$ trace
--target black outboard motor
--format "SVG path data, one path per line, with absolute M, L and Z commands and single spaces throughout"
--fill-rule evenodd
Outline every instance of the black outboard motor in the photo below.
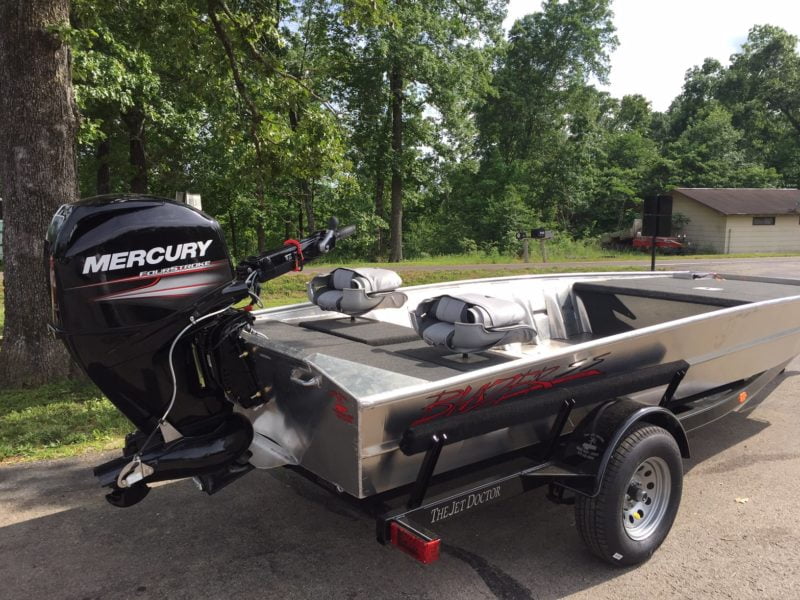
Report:
M 243 455 L 253 438 L 250 423 L 232 412 L 232 405 L 214 382 L 204 376 L 200 356 L 191 334 L 177 339 L 180 333 L 201 317 L 224 309 L 248 293 L 243 283 L 235 284 L 230 258 L 218 223 L 203 213 L 181 203 L 148 196 L 101 196 L 62 206 L 54 216 L 46 238 L 49 257 L 53 329 L 65 343 L 75 361 L 140 432 L 128 438 L 125 457 L 95 470 L 102 483 L 115 488 L 117 504 L 128 505 L 142 498 L 148 489 L 140 483 L 137 493 L 119 488 L 127 485 L 118 475 L 136 455 L 141 473 L 127 478 L 128 487 L 133 488 L 139 479 L 149 481 L 190 476 L 219 471 Z
M 261 283 L 288 272 L 333 249 L 337 240 L 353 234 L 354 226 L 340 228 L 333 217 L 328 227 L 301 240 L 287 240 L 281 248 L 245 259 L 234 270 L 218 223 L 203 213 L 179 202 L 143 195 L 107 195 L 60 207 L 47 233 L 46 253 L 49 263 L 53 330 L 65 343 L 76 362 L 138 430 L 127 437 L 122 457 L 97 467 L 95 473 L 102 485 L 113 488 L 107 499 L 116 506 L 131 506 L 147 495 L 149 482 L 193 476 L 208 494 L 214 493 L 252 468 L 248 461 L 253 433 L 251 423 L 233 410 L 235 404 L 247 408 L 271 400 L 271 369 L 257 366 L 243 349 L 239 331 L 253 322 L 249 311 L 229 308 L 236 302 L 248 298 L 257 303 Z
M 169 405 L 173 390 L 166 355 L 174 338 L 194 317 L 229 305 L 233 299 L 223 291 L 234 280 L 231 263 L 218 223 L 187 205 L 162 199 L 140 196 L 114 197 L 105 196 L 60 207 L 48 232 L 54 329 L 65 342 L 76 362 L 130 421 L 143 430 L 151 430 Z M 178 394 L 169 421 L 179 429 L 208 419 L 224 410 L 224 399 L 197 386 L 197 377 L 190 365 L 177 360 Z

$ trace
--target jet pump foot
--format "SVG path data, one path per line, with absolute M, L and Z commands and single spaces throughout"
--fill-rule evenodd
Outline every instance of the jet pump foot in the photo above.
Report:
M 140 484 L 124 489 L 115 487 L 112 491 L 105 496 L 106 500 L 112 505 L 120 508 L 124 508 L 132 506 L 140 502 L 148 495 L 150 488 L 145 484 Z

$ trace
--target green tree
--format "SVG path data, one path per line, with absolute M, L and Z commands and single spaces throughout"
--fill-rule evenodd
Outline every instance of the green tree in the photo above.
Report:
M 351 28 L 344 42 L 355 51 L 349 73 L 350 88 L 345 100 L 359 147 L 353 156 L 358 172 L 368 179 L 365 188 L 374 190 L 375 212 L 379 219 L 384 218 L 385 190 L 389 190 L 390 261 L 403 259 L 403 210 L 418 204 L 431 184 L 441 182 L 435 172 L 443 160 L 453 160 L 469 149 L 472 130 L 470 112 L 475 102 L 489 92 L 490 66 L 505 10 L 505 0 L 473 0 L 466 2 L 439 0 L 425 3 L 395 0 L 386 6 L 386 22 L 369 28 Z
M 82 133 L 83 190 L 89 192 L 153 190 L 167 197 L 184 188 L 203 193 L 205 208 L 220 217 L 244 252 L 266 247 L 267 242 L 295 236 L 316 225 L 312 198 L 331 176 L 342 171 L 343 137 L 336 112 L 324 97 L 332 80 L 327 33 L 332 26 L 332 7 L 326 2 L 238 2 L 231 8 L 223 1 L 165 2 L 143 0 L 127 3 L 77 0 L 73 12 L 74 29 L 69 32 L 75 53 L 76 81 L 85 118 Z M 337 8 L 337 15 L 350 15 L 360 2 Z
M 695 119 L 669 148 L 670 157 L 674 162 L 674 169 L 671 175 L 670 183 L 677 186 L 702 187 L 767 187 L 777 185 L 781 178 L 775 170 L 748 160 L 742 146 L 743 133 L 733 126 L 730 113 L 717 102 L 711 102 Z
M 783 177 L 785 184 L 800 185 L 800 55 L 797 51 L 798 38 L 777 27 L 765 25 L 753 27 L 741 51 L 732 57 L 732 62 L 720 90 L 719 98 L 732 113 L 734 125 L 744 133 L 744 146 L 750 157 L 776 169 Z
M 592 77 L 604 81 L 608 71 L 608 52 L 616 43 L 609 1 L 588 0 L 549 1 L 543 4 L 541 12 L 526 16 L 516 22 L 510 31 L 507 51 L 501 60 L 493 81 L 495 92 L 478 111 L 480 165 L 474 179 L 462 178 L 466 187 L 458 191 L 467 205 L 465 215 L 476 238 L 488 243 L 502 244 L 511 239 L 510 230 L 536 225 L 556 225 L 565 230 L 574 230 L 572 218 L 590 203 L 596 175 L 595 160 L 598 144 L 599 123 L 608 109 L 607 95 L 597 93 L 588 83 Z M 510 215 L 499 228 L 485 221 L 482 216 L 485 204 L 493 206 L 492 213 Z
M 194 13 L 184 3 L 141 0 L 122 4 L 108 0 L 74 0 L 71 14 L 72 28 L 64 31 L 73 49 L 76 94 L 83 117 L 80 134 L 81 188 L 85 194 L 121 191 L 172 193 L 186 182 L 186 150 L 197 140 L 199 115 L 202 109 L 196 90 L 201 88 L 196 58 L 198 46 L 193 27 Z
M 686 72 L 681 93 L 675 99 L 671 104 L 668 111 L 669 121 L 669 135 L 672 140 L 677 139 L 698 117 L 707 107 L 708 103 L 719 98 L 719 90 L 724 78 L 725 70 L 719 61 L 708 57 L 701 66 L 694 66 Z
M 630 224 L 640 210 L 640 199 L 663 190 L 666 182 L 661 174 L 665 167 L 665 162 L 660 155 L 658 146 L 651 134 L 654 116 L 646 99 L 638 95 L 631 95 L 613 103 L 606 117 L 600 124 L 598 151 L 595 157 L 598 172 L 591 200 L 583 216 L 583 229 L 594 235 L 619 229 Z
M 298 235 L 305 227 L 302 221 L 315 226 L 313 199 L 316 188 L 334 185 L 343 167 L 343 132 L 340 126 L 340 114 L 332 98 L 334 75 L 331 71 L 333 49 L 327 34 L 339 18 L 349 18 L 353 5 L 333 5 L 313 2 L 275 3 L 266 11 L 261 2 L 242 2 L 230 9 L 224 1 L 208 0 L 206 13 L 218 42 L 217 65 L 224 64 L 226 72 L 218 72 L 223 80 L 231 81 L 236 94 L 235 106 L 231 107 L 251 145 L 245 154 L 250 157 L 250 178 L 254 183 L 260 217 L 257 223 L 259 250 L 266 246 L 265 224 L 271 224 L 273 230 L 282 229 L 282 239 Z
M 752 98 L 761 100 L 767 108 L 784 118 L 800 135 L 800 56 L 797 51 L 798 38 L 775 26 L 764 25 L 754 27 L 750 32 L 741 52 L 733 56 L 731 70 L 739 76 L 735 80 L 744 87 L 746 94 Z
M 800 91 L 800 57 L 797 52 L 797 38 L 775 26 L 756 26 L 750 32 L 740 52 L 733 55 L 731 66 L 727 69 L 714 59 L 706 59 L 703 64 L 688 70 L 681 94 L 675 99 L 661 122 L 660 130 L 656 135 L 666 156 L 674 160 L 671 180 L 678 185 L 796 185 L 800 178 Z

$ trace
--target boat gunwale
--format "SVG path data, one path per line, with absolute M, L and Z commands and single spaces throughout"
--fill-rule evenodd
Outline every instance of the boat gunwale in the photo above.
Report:
M 737 306 L 716 308 L 710 311 L 607 336 L 572 344 L 567 344 L 546 354 L 533 354 L 520 356 L 502 364 L 490 366 L 473 371 L 455 374 L 450 377 L 363 396 L 357 396 L 346 390 L 357 402 L 361 409 L 368 409 L 469 382 L 479 378 L 496 376 L 519 368 L 581 352 L 586 352 L 613 343 L 621 342 L 710 320 L 722 318 L 751 310 L 755 307 L 788 304 L 800 300 L 800 289 L 795 295 L 744 303 Z M 404 291 L 412 291 L 435 288 L 440 289 L 479 282 L 487 283 L 539 279 L 570 279 L 574 281 L 585 279 L 600 279 L 620 276 L 634 278 L 667 278 L 694 273 L 691 271 L 619 272 L 515 275 L 495 278 L 473 279 L 398 288 Z M 268 317 L 272 314 L 306 308 L 314 307 L 313 303 L 307 302 L 256 311 L 252 315 Z M 313 360 L 316 355 L 329 356 L 322 352 L 315 352 L 305 356 L 303 360 L 311 367 L 319 371 L 336 384 L 336 379 L 315 364 Z M 692 364 L 697 364 L 697 357 L 682 357 Z M 338 360 L 359 364 L 340 357 Z
M 544 356 L 524 356 L 512 361 L 480 370 L 480 377 L 504 373 L 510 366 L 521 367 L 552 358 L 558 358 L 581 351 L 591 350 L 605 345 L 611 342 L 630 340 L 650 334 L 673 329 L 694 323 L 743 312 L 754 307 L 800 301 L 800 293 L 798 295 L 743 304 L 739 306 L 722 308 L 698 315 L 694 315 L 617 334 L 566 346 Z M 398 400 L 409 396 L 413 396 L 439 388 L 441 383 L 446 382 L 448 388 L 475 379 L 475 371 L 461 374 L 426 385 L 412 386 L 395 391 L 365 396 L 358 399 L 359 404 L 365 408 Z M 697 364 L 696 357 L 683 358 L 691 364 Z

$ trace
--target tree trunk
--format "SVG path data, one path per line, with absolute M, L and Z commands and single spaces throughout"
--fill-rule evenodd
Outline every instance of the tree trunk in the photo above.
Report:
M 616 230 L 620 230 L 624 226 L 626 206 L 627 206 L 627 199 L 623 199 L 620 204 L 618 214 L 618 219 L 617 223 Z
M 309 234 L 316 231 L 316 218 L 313 203 L 313 190 L 311 185 L 307 179 L 304 178 L 299 180 L 299 185 L 301 193 L 303 208 L 305 212 L 307 226 Z
M 259 179 L 257 195 L 258 195 L 257 200 L 259 208 L 257 215 L 256 229 L 258 249 L 258 254 L 263 253 L 266 249 L 266 235 L 263 222 L 263 216 L 266 204 L 265 195 L 265 185 L 263 180 L 263 176 L 259 173 Z
M 293 211 L 294 207 L 294 202 L 291 198 L 287 200 L 286 215 L 284 219 L 284 239 L 291 239 L 295 237 L 293 230 L 295 226 L 292 219 L 291 215 Z
M 399 262 L 403 260 L 402 222 L 403 214 L 403 162 L 402 158 L 403 146 L 403 122 L 402 118 L 403 102 L 402 91 L 403 83 L 402 73 L 399 65 L 394 62 L 390 75 L 390 82 L 392 117 L 392 135 L 391 146 L 392 150 L 391 173 L 391 207 L 390 230 L 390 262 Z
M 300 238 L 302 237 L 304 229 L 304 206 L 300 205 L 297 211 L 297 237 Z
M 385 208 L 384 195 L 385 181 L 381 165 L 378 165 L 378 169 L 376 173 L 375 190 L 375 215 L 381 219 L 385 219 Z M 376 236 L 376 256 L 379 260 L 384 257 L 385 243 L 384 229 L 382 225 L 377 227 Z
M 71 87 L 70 55 L 67 46 L 48 30 L 54 26 L 67 26 L 69 17 L 69 0 L 18 0 L 0 2 L 0 134 L 0 182 L 4 204 L 5 234 L 5 330 L 0 352 L 0 386 L 36 385 L 66 377 L 70 370 L 70 360 L 62 343 L 51 336 L 47 329 L 50 310 L 48 278 L 43 258 L 45 231 L 58 205 L 75 200 L 77 193 L 76 159 L 75 144 L 78 118 Z
M 299 178 L 298 183 L 302 199 L 302 207 L 305 213 L 309 233 L 313 233 L 316 229 L 316 220 L 313 207 L 313 196 L 311 187 L 307 178 Z M 292 108 L 289 112 L 290 127 L 294 133 L 299 126 L 300 114 L 298 109 Z M 301 236 L 304 229 L 302 225 L 302 215 L 300 221 L 299 235 Z
M 129 142 L 129 162 L 133 170 L 130 187 L 132 192 L 144 194 L 148 192 L 148 168 L 145 147 L 145 116 L 143 111 L 138 107 L 135 106 L 121 116 L 126 125 L 128 130 Z
M 235 219 L 233 211 L 229 210 L 229 217 L 231 232 L 232 247 L 233 251 L 233 256 L 238 259 L 240 258 L 239 255 L 236 232 L 236 226 Z
M 110 138 L 108 137 L 98 143 L 96 151 L 97 166 L 96 179 L 96 192 L 98 195 L 107 194 L 111 192 L 110 173 L 110 166 L 109 162 L 111 147 Z
M 383 223 L 386 219 L 385 193 L 386 181 L 386 160 L 389 148 L 392 119 L 392 114 L 391 106 L 387 106 L 383 117 L 383 121 L 379 127 L 378 134 L 378 143 L 375 153 L 374 167 L 375 179 L 375 194 L 374 198 L 375 214 Z M 376 247 L 375 252 L 378 260 L 382 260 L 387 256 L 388 238 L 382 222 L 376 229 Z

